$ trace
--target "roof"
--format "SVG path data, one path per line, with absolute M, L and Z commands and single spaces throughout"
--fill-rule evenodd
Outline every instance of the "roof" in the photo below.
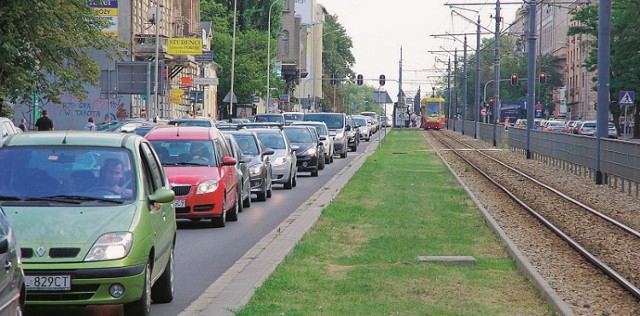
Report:
M 4 147 L 9 146 L 51 145 L 109 147 L 124 147 L 133 145 L 136 138 L 143 138 L 137 134 L 125 133 L 100 132 L 90 131 L 76 131 L 70 130 L 68 131 L 54 131 L 23 133 L 19 133 L 8 137 L 2 146 Z
M 223 137 L 221 133 L 217 128 L 213 127 L 185 126 L 167 126 L 154 129 L 145 136 L 149 140 L 175 140 L 179 139 L 192 140 L 202 140 L 215 139 L 219 137 Z

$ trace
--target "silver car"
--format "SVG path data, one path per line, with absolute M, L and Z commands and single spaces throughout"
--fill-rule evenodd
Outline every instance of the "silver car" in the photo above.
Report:
M 298 146 L 292 145 L 286 135 L 281 129 L 277 128 L 261 129 L 252 129 L 258 136 L 264 145 L 265 147 L 273 149 L 275 153 L 271 156 L 272 176 L 272 183 L 282 183 L 285 189 L 290 189 L 297 185 L 297 159 L 295 151 L 298 149 Z
M 315 127 L 318 132 L 319 136 L 325 138 L 320 140 L 325 150 L 325 155 L 324 159 L 326 164 L 333 163 L 335 153 L 334 146 L 334 139 L 329 134 L 329 130 L 325 122 L 307 121 L 300 122 L 293 122 L 292 125 L 298 125 L 311 126 Z
M 368 122 L 366 117 L 361 115 L 352 115 L 353 122 L 357 125 L 353 128 L 357 128 L 360 136 L 360 139 L 363 139 L 368 142 L 370 141 L 372 132 L 372 125 Z

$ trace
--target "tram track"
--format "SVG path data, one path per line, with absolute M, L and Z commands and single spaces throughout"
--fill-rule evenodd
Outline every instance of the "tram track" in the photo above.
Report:
M 470 146 L 470 142 L 455 139 L 447 132 L 424 132 L 423 135 L 431 145 L 461 176 L 465 182 L 473 178 L 475 182 L 481 181 L 479 194 L 494 201 L 493 206 L 501 209 L 494 216 L 503 217 L 501 226 L 507 226 L 517 240 L 526 234 L 529 260 L 546 266 L 546 278 L 558 293 L 569 293 L 561 297 L 569 304 L 575 306 L 576 314 L 590 314 L 601 309 L 607 313 L 634 310 L 638 313 L 640 275 L 636 267 L 639 257 L 636 251 L 640 245 L 640 234 L 637 223 L 616 219 L 588 205 L 593 201 L 583 202 L 557 188 L 545 183 L 509 164 L 487 153 L 483 149 Z M 560 267 L 577 266 L 573 273 L 564 268 L 560 275 L 554 275 L 553 264 L 538 261 L 546 256 Z M 591 292 L 575 291 L 589 286 L 576 286 L 581 282 L 589 284 L 596 290 Z M 551 242 L 550 230 L 565 242 Z M 569 254 L 573 251 L 580 253 L 583 259 L 579 260 L 578 256 Z M 556 280 L 566 281 L 572 279 L 568 287 Z M 604 278 L 596 275 L 605 273 L 609 278 Z M 582 294 L 598 296 L 581 298 Z M 570 263 L 576 260 L 582 261 L 578 264 Z M 600 268 L 597 273 L 592 267 Z M 586 268 L 594 270 L 585 273 Z M 503 220 L 509 216 L 513 219 Z

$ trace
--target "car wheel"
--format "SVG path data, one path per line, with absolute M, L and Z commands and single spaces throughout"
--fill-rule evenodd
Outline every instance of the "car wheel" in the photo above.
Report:
M 334 154 L 331 154 L 329 158 L 329 163 L 333 163 L 334 161 Z
M 151 296 L 153 303 L 168 303 L 172 301 L 174 296 L 175 290 L 174 277 L 175 279 L 175 265 L 174 248 L 172 247 L 170 252 L 170 256 L 164 271 L 160 278 L 156 282 L 152 287 Z
M 286 183 L 284 183 L 284 188 L 287 189 L 292 189 L 293 185 L 293 180 L 294 174 L 292 170 L 290 173 L 290 175 Z
M 236 205 L 237 203 L 238 213 L 239 213 L 243 212 L 244 206 L 244 202 L 242 198 L 242 195 L 244 191 L 244 189 L 240 190 L 239 190 L 237 194 L 237 200 Z
M 271 185 L 267 191 L 266 196 L 267 198 L 271 198 L 272 196 L 272 187 Z
M 245 199 L 243 200 L 243 204 L 242 202 L 244 208 L 249 208 L 251 205 L 251 194 L 249 191 L 249 193 Z
M 347 152 L 345 149 L 344 153 L 341 153 L 340 156 L 342 158 L 346 158 L 347 156 Z
M 311 176 L 313 177 L 317 177 L 318 175 L 318 168 L 315 169 L 315 170 L 311 172 Z
M 297 185 L 297 170 L 294 174 L 293 181 L 292 185 L 294 186 L 292 187 L 296 187 Z
M 223 202 L 222 209 L 222 215 L 219 217 L 215 217 L 211 219 L 212 225 L 215 228 L 225 227 L 226 223 L 226 218 L 227 214 L 226 209 L 226 204 L 227 203 Z M 226 202 L 226 197 L 224 197 L 224 198 Z
M 145 268 L 144 281 L 142 295 L 140 299 L 136 301 L 129 303 L 124 304 L 124 315 L 129 316 L 150 316 L 151 300 L 151 267 L 148 259 Z
M 331 162 L 331 157 L 329 155 L 325 155 L 324 160 L 325 164 L 330 164 Z
M 230 210 L 226 212 L 227 214 L 227 220 L 230 221 L 236 221 L 238 220 L 239 208 L 239 199 L 236 199 L 235 203 L 234 201 L 234 204 Z
M 319 170 L 323 170 L 325 167 L 325 159 L 322 159 L 318 158 L 318 168 Z

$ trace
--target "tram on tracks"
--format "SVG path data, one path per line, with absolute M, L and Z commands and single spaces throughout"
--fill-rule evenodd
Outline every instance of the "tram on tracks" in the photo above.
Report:
M 445 99 L 433 97 L 423 98 L 421 101 L 421 124 L 420 128 L 427 130 L 429 129 L 433 129 L 437 130 L 445 128 L 446 116 L 444 107 Z

